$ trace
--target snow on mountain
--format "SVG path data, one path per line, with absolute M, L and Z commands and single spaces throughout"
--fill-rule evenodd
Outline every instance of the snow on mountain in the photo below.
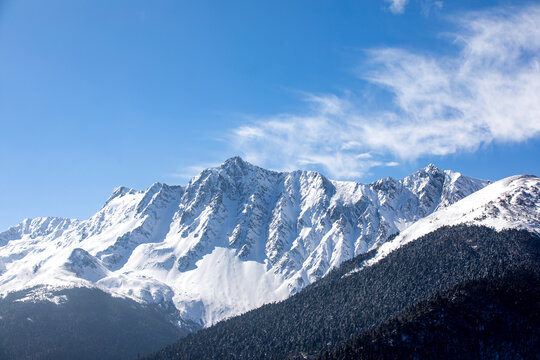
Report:
M 96 287 L 119 296 L 126 296 L 142 302 L 157 303 L 169 312 L 178 311 L 181 318 L 205 326 L 270 302 L 283 299 L 323 276 L 342 262 L 382 244 L 394 233 L 407 229 L 410 225 L 434 212 L 439 213 L 455 202 L 483 188 L 489 182 L 474 179 L 430 165 L 401 180 L 387 178 L 368 184 L 330 180 L 318 173 L 309 171 L 277 172 L 262 169 L 236 157 L 228 160 L 219 167 L 205 170 L 183 187 L 156 183 L 144 192 L 122 187 L 117 188 L 99 211 L 88 220 L 49 218 L 28 219 L 0 234 L 0 294 L 41 285 L 52 287 Z
M 392 240 L 380 246 L 375 256 L 366 262 L 363 266 L 371 266 L 408 242 L 413 241 L 444 226 L 449 226 L 461 224 L 482 225 L 490 227 L 499 231 L 505 229 L 523 229 L 540 234 L 540 178 L 530 175 L 517 175 L 495 182 L 446 208 L 442 208 L 428 216 L 418 221 L 406 229 Z

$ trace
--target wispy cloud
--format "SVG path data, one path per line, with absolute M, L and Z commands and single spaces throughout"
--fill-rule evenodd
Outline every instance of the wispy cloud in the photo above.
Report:
M 180 179 L 184 181 L 188 181 L 200 173 L 204 170 L 209 168 L 216 167 L 220 164 L 219 163 L 209 162 L 208 163 L 204 163 L 196 165 L 186 167 L 180 172 L 168 174 L 169 177 L 177 179 Z
M 235 129 L 231 139 L 237 150 L 249 161 L 272 168 L 279 168 L 287 170 L 293 170 L 311 165 L 323 166 L 330 175 L 346 178 L 354 178 L 360 176 L 373 167 L 385 165 L 383 161 L 375 159 L 370 152 L 363 151 L 365 147 L 363 139 L 356 138 L 360 129 L 356 129 L 357 118 L 354 114 L 354 108 L 350 102 L 333 95 L 311 97 L 306 100 L 309 104 L 309 108 L 305 114 L 285 114 L 269 118 Z
M 423 15 L 427 17 L 428 16 L 433 12 L 435 12 L 442 9 L 443 7 L 443 1 L 439 0 L 421 0 L 420 3 L 421 11 Z
M 490 142 L 520 142 L 540 135 L 540 5 L 521 8 L 507 8 L 461 15 L 453 39 L 458 48 L 453 56 L 440 56 L 413 52 L 396 48 L 381 48 L 367 51 L 371 71 L 361 73 L 360 77 L 387 90 L 393 96 L 394 106 L 384 111 L 370 112 L 351 96 L 326 95 L 308 97 L 306 111 L 298 114 L 282 114 L 259 120 L 233 130 L 231 137 L 237 151 L 250 160 L 262 165 L 277 168 L 296 168 L 317 165 L 333 176 L 339 178 L 358 178 L 375 166 L 394 166 L 397 161 L 414 160 L 421 156 L 452 154 L 461 151 L 473 151 Z
M 388 7 L 391 12 L 395 14 L 399 14 L 403 13 L 408 2 L 408 0 L 385 0 L 385 2 L 389 4 Z

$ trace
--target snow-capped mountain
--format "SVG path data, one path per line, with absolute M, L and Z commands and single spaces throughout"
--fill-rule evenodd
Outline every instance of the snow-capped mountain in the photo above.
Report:
M 540 234 L 540 178 L 530 175 L 517 175 L 493 183 L 448 207 L 439 210 L 413 224 L 397 236 L 391 241 L 386 242 L 377 249 L 377 254 L 363 265 L 371 266 L 402 246 L 442 227 L 461 224 L 472 225 L 484 225 L 495 229 L 499 231 L 505 229 L 521 229 Z
M 156 183 L 144 192 L 123 187 L 117 188 L 99 211 L 88 220 L 49 218 L 28 219 L 0 234 L 0 293 L 4 294 L 34 286 L 59 287 L 96 287 L 115 295 L 130 297 L 138 301 L 156 303 L 168 311 L 179 313 L 181 319 L 205 326 L 269 302 L 283 299 L 322 277 L 342 262 L 382 244 L 393 234 L 406 229 L 412 224 L 433 213 L 439 214 L 451 205 L 486 186 L 489 182 L 475 179 L 430 165 L 401 180 L 387 178 L 368 184 L 330 180 L 318 173 L 309 171 L 277 172 L 262 169 L 236 157 L 228 160 L 219 167 L 205 170 L 183 187 Z

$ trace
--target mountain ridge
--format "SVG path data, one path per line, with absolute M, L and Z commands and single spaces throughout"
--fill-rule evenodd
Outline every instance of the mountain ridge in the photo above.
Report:
M 431 164 L 402 179 L 384 178 L 368 184 L 331 180 L 319 173 L 311 171 L 275 172 L 250 164 L 238 157 L 233 157 L 218 167 L 204 170 L 185 186 L 171 186 L 157 182 L 144 191 L 121 187 L 116 188 L 100 210 L 88 220 L 49 218 L 28 219 L 0 234 L 0 294 L 36 285 L 69 286 L 94 286 L 118 296 L 126 296 L 139 301 L 160 304 L 171 311 L 178 311 L 181 317 L 204 326 L 272 301 L 282 300 L 325 275 L 344 261 L 381 245 L 390 236 L 433 212 L 446 207 L 484 187 L 488 182 L 467 177 L 459 173 L 440 169 Z

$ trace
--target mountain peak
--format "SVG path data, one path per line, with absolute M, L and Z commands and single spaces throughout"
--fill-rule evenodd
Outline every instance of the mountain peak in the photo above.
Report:
M 123 186 L 119 186 L 114 189 L 112 193 L 103 206 L 104 207 L 108 204 L 114 199 L 120 197 L 121 197 L 127 194 L 132 194 L 136 192 L 136 190 Z
M 428 173 L 432 173 L 439 172 L 442 170 L 436 166 L 432 163 L 431 163 L 427 165 L 423 170 Z
M 436 178 L 444 174 L 444 171 L 432 163 L 431 163 L 426 166 L 426 167 L 418 169 L 417 171 L 410 175 L 405 178 L 408 179 L 422 179 L 427 178 L 431 179 Z
M 218 169 L 230 175 L 245 175 L 252 172 L 257 169 L 262 170 L 262 169 L 244 160 L 240 156 L 235 156 L 228 159 L 220 165 Z
M 229 158 L 222 163 L 220 167 L 223 168 L 232 167 L 236 167 L 253 166 L 253 165 L 244 160 L 239 156 L 234 156 Z

